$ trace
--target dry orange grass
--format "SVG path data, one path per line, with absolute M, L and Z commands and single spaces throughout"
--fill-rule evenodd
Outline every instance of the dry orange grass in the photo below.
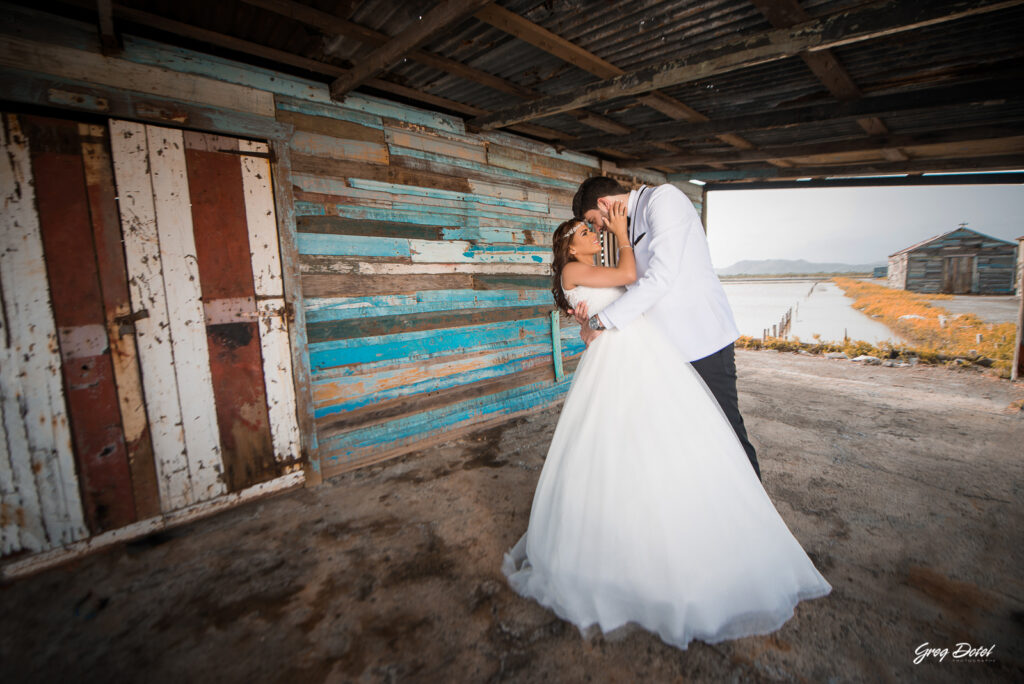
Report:
M 994 361 L 993 366 L 1006 373 L 1012 361 L 1016 327 L 1011 323 L 988 324 L 973 314 L 951 314 L 946 310 L 928 301 L 928 299 L 951 299 L 951 295 L 929 295 L 927 299 L 922 295 L 849 278 L 836 277 L 832 280 L 854 301 L 853 307 L 875 318 L 922 350 L 942 355 L 972 358 L 986 357 Z M 981 334 L 981 341 L 976 337 Z

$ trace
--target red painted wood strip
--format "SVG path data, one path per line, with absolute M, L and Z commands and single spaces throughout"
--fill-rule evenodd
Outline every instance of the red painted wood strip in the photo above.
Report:
M 105 330 L 106 324 L 98 272 L 78 128 L 75 122 L 26 116 L 24 120 L 29 138 L 42 236 L 56 324 L 68 344 L 62 350 L 62 366 L 74 449 L 87 525 L 93 533 L 124 526 L 137 519 L 131 477 L 123 435 L 112 362 L 105 343 L 74 343 L 96 337 L 87 333 L 91 325 Z
M 107 126 L 79 124 L 79 131 L 82 141 L 82 153 L 98 272 L 102 293 L 105 319 L 120 407 L 124 438 L 131 475 L 137 518 L 144 519 L 159 515 L 161 510 L 153 448 L 141 385 L 141 377 L 134 335 L 123 329 L 117 318 L 131 313 L 127 275 L 109 146 Z
M 207 329 L 212 377 L 225 471 L 225 480 L 230 491 L 236 491 L 281 475 L 274 457 L 263 380 L 262 357 L 256 318 L 255 297 L 239 155 L 201 149 L 201 145 L 190 145 L 189 138 L 195 134 L 186 133 L 186 161 L 198 264 L 204 303 L 208 312 L 237 306 L 240 301 L 251 301 L 251 320 L 208 325 Z M 230 305 L 218 306 L 218 300 L 231 300 Z

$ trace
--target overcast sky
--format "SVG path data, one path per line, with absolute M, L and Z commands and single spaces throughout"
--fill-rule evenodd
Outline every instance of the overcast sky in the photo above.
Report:
M 890 254 L 921 240 L 953 230 L 962 222 L 979 232 L 1010 241 L 1024 234 L 1024 186 L 955 186 L 712 191 L 708 193 L 708 236 L 714 267 L 723 268 L 741 260 L 776 259 L 802 259 L 815 262 L 835 262 L 855 264 L 884 263 Z

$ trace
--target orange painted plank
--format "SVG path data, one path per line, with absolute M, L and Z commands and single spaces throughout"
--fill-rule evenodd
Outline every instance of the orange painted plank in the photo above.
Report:
M 29 138 L 40 223 L 55 319 L 60 339 L 63 372 L 74 448 L 87 526 L 94 533 L 127 525 L 137 519 L 130 471 L 123 435 L 112 362 L 110 356 L 103 305 L 78 128 L 75 122 L 37 117 L 24 117 Z

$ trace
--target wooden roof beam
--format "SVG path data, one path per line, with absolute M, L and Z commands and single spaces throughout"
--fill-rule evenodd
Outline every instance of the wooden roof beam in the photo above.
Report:
M 100 41 L 102 53 L 107 56 L 115 55 L 121 51 L 121 45 L 114 27 L 113 17 L 112 0 L 96 0 L 95 4 L 98 17 L 98 25 L 100 37 Z
M 438 5 L 358 63 L 345 75 L 335 80 L 329 88 L 333 99 L 342 99 L 348 93 L 375 76 L 387 71 L 424 43 L 449 28 L 470 16 L 492 0 L 443 0 Z
M 389 40 L 387 35 L 355 23 L 291 0 L 240 0 L 245 3 L 280 15 L 310 26 L 328 35 L 342 35 L 375 47 L 384 46 Z M 536 91 L 438 54 L 422 50 L 414 50 L 408 57 L 422 64 L 438 70 L 502 92 L 527 99 L 535 99 L 542 96 Z M 632 130 L 606 117 L 581 110 L 567 113 L 586 125 L 606 133 L 624 134 Z M 541 126 L 529 124 L 515 130 L 551 140 L 560 139 L 572 139 L 574 136 Z M 449 105 L 437 104 L 447 109 L 472 116 L 479 115 L 472 112 L 473 107 L 447 100 L 448 103 L 460 104 L 461 108 Z M 372 87 L 407 96 L 404 92 L 398 92 L 399 86 L 388 81 L 390 89 L 380 87 L 380 80 Z M 438 102 L 445 99 L 422 92 L 422 97 L 414 98 L 427 103 Z M 545 135 L 538 136 L 536 131 L 546 131 Z M 403 91 L 411 90 L 402 86 Z
M 991 78 L 950 86 L 944 86 L 887 95 L 868 96 L 859 100 L 834 102 L 775 110 L 699 123 L 675 122 L 651 125 L 631 136 L 630 143 L 689 140 L 702 140 L 724 133 L 798 126 L 804 124 L 828 121 L 854 120 L 868 116 L 884 116 L 902 112 L 952 108 L 973 105 L 983 107 L 997 106 L 1010 101 L 1021 101 L 1024 96 L 1019 87 L 1020 80 L 1024 74 L 1017 68 L 991 74 Z M 622 142 L 613 136 L 592 136 L 577 139 L 566 145 L 572 149 L 586 150 Z
M 501 111 L 472 121 L 473 125 L 486 129 L 498 128 L 626 96 L 636 95 L 790 57 L 805 51 L 818 51 L 936 25 L 1021 5 L 1024 0 L 962 0 L 937 2 L 933 0 L 886 0 L 835 14 L 786 29 L 777 29 L 739 38 L 684 58 L 645 68 Z
M 669 175 L 669 180 L 687 180 L 695 178 L 709 182 L 755 179 L 783 179 L 874 176 L 893 174 L 909 174 L 953 172 L 1004 171 L 1024 168 L 1024 154 L 1005 155 L 949 159 L 933 158 L 894 162 L 873 162 L 855 165 L 837 166 L 807 166 L 787 168 L 768 166 L 747 167 L 724 171 L 703 171 Z
M 600 78 L 610 78 L 624 74 L 624 70 L 589 51 L 531 21 L 496 4 L 491 4 L 478 11 L 474 17 L 482 21 Z M 707 121 L 708 117 L 684 103 L 657 90 L 637 98 L 640 102 L 672 119 L 690 121 Z M 741 149 L 752 149 L 753 145 L 738 136 L 727 134 L 719 137 L 722 141 Z
M 830 50 L 823 50 L 818 52 L 801 52 L 800 56 L 807 66 L 822 84 L 838 99 L 845 100 L 858 99 L 864 95 L 846 70 Z M 786 28 L 809 21 L 813 18 L 801 7 L 798 0 L 750 0 L 775 28 Z M 885 135 L 889 129 L 879 117 L 867 117 L 856 122 L 870 135 Z M 896 147 L 883 151 L 892 162 L 909 159 L 907 155 Z
M 687 167 L 708 165 L 712 162 L 731 163 L 769 162 L 774 159 L 784 159 L 804 157 L 822 157 L 856 153 L 881 153 L 886 149 L 942 145 L 951 143 L 974 144 L 991 147 L 993 141 L 1000 141 L 1005 152 L 1014 151 L 1024 153 L 1024 133 L 1019 126 L 1008 125 L 1004 126 L 985 126 L 912 134 L 887 135 L 826 143 L 813 143 L 700 155 L 679 155 L 632 158 L 622 163 L 634 166 L 657 165 L 675 167 Z M 973 156 L 980 150 L 966 152 Z M 909 158 L 887 161 L 905 161 Z M 855 164 L 864 161 L 850 161 Z

